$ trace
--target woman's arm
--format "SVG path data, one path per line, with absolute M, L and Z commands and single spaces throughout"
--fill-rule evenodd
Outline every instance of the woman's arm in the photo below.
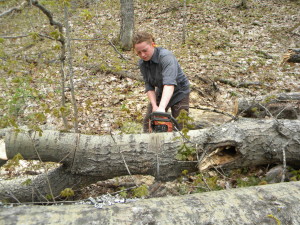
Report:
M 162 96 L 159 106 L 156 111 L 163 112 L 167 111 L 166 110 L 166 108 L 174 92 L 174 85 L 164 85 L 163 89 Z
M 158 106 L 157 107 L 156 94 L 154 90 L 149 90 L 147 93 L 148 98 L 152 106 L 152 110 L 153 112 L 157 110 Z

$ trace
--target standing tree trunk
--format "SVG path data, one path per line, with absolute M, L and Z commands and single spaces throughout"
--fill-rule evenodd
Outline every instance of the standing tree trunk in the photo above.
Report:
M 121 13 L 121 17 L 120 34 L 120 44 L 122 49 L 125 50 L 131 50 L 132 46 L 132 40 L 134 29 L 134 9 L 133 0 L 120 0 L 121 6 L 121 10 L 120 8 Z
M 76 101 L 74 84 L 73 79 L 74 74 L 72 62 L 73 59 L 72 59 L 71 42 L 70 32 L 69 25 L 69 16 L 68 7 L 65 2 L 64 5 L 64 14 L 66 33 L 66 45 L 68 53 L 68 58 L 67 56 L 68 61 L 69 71 L 69 78 L 71 90 L 72 103 L 74 112 L 74 127 L 75 133 L 78 133 L 79 132 L 78 127 L 78 110 Z M 61 91 L 64 92 L 64 89 Z

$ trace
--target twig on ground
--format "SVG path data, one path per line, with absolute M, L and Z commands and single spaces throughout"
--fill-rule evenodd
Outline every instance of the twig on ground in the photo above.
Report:
M 202 174 L 202 179 L 204 182 L 206 186 L 209 191 L 213 191 L 212 190 L 207 183 L 206 179 Z
M 109 40 L 105 38 L 101 38 L 87 39 L 74 38 L 70 40 L 83 41 L 96 41 L 103 40 L 108 42 L 110 46 L 111 45 L 112 46 L 115 51 L 115 52 L 119 54 L 121 58 L 127 61 L 128 61 L 128 59 L 124 57 L 112 42 L 112 41 Z
M 8 15 L 15 12 L 19 12 L 22 11 L 22 10 L 25 6 L 26 8 L 27 2 L 25 1 L 23 2 L 18 6 L 11 8 L 5 11 L 0 14 L 0 18 L 4 16 Z
M 283 147 L 282 150 L 283 166 L 283 168 L 281 182 L 284 182 L 285 178 L 286 168 L 286 160 L 285 147 Z
M 203 107 L 197 106 L 193 106 L 195 107 L 191 107 L 189 108 L 193 108 L 207 111 L 214 112 L 225 115 L 230 117 L 234 120 L 238 119 L 237 118 L 237 117 L 227 112 L 222 111 L 214 108 Z
M 284 111 L 289 107 L 291 107 L 289 104 L 284 107 L 283 108 L 276 116 L 276 120 L 280 115 L 280 114 Z

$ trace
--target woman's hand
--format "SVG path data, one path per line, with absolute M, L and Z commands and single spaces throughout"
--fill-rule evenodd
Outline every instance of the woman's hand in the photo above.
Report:
M 166 112 L 165 109 L 166 108 L 161 108 L 159 107 L 154 111 L 159 112 Z
M 153 112 L 157 111 L 159 107 L 156 105 L 154 106 L 152 106 L 152 112 Z

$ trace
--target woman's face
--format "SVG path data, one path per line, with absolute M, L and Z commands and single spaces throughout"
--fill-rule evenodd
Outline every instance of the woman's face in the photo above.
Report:
M 141 59 L 145 61 L 149 61 L 152 57 L 153 56 L 155 43 L 153 41 L 150 45 L 149 43 L 145 41 L 138 44 L 135 44 L 134 48 L 137 54 Z

